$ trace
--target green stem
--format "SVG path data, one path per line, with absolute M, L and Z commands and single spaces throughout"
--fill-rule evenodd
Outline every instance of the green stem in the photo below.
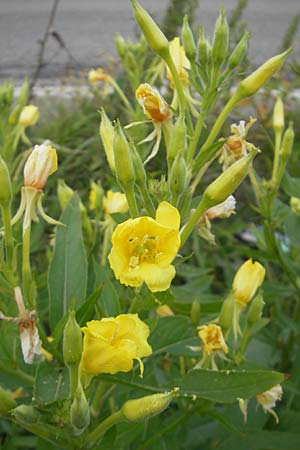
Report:
M 241 340 L 236 354 L 235 360 L 237 364 L 240 364 L 241 363 L 250 337 L 251 327 L 248 323 L 245 329 Z
M 195 129 L 194 134 L 190 142 L 190 143 L 187 154 L 187 163 L 190 164 L 193 160 L 194 155 L 197 147 L 202 130 L 204 122 L 206 110 L 202 104 L 202 108 L 199 115 L 197 120 Z
M 0 367 L 1 371 L 18 379 L 31 385 L 33 385 L 35 380 L 34 377 L 24 372 L 20 369 L 14 369 L 7 367 L 7 365 L 0 362 Z
M 106 227 L 105 227 L 103 240 L 102 244 L 101 261 L 101 265 L 104 266 L 106 265 L 107 256 L 108 252 L 109 243 L 111 238 L 113 226 L 113 221 L 112 223 L 108 223 Z M 111 220 L 112 222 L 112 219 L 108 219 Z
M 280 155 L 281 137 L 282 133 L 281 131 L 275 133 L 275 143 L 274 158 L 272 172 L 272 176 L 271 180 L 274 186 L 275 186 L 277 179 L 279 165 Z
M 182 86 L 176 67 L 170 54 L 170 52 L 166 58 L 165 56 L 165 60 L 169 68 L 173 78 L 174 83 L 178 96 L 181 113 L 185 112 L 186 106 L 186 101 Z
M 192 232 L 195 226 L 202 215 L 208 207 L 207 206 L 206 202 L 202 199 L 200 203 L 194 212 L 191 216 L 181 232 L 181 245 L 185 244 L 184 243 Z
M 144 205 L 146 208 L 151 217 L 155 217 L 155 215 L 156 211 L 150 195 L 146 185 L 141 183 L 139 186 L 143 199 L 144 203 Z
M 69 379 L 70 383 L 69 390 L 69 398 L 72 399 L 73 399 L 76 393 L 78 387 L 79 381 L 79 368 L 78 364 L 73 364 L 68 367 L 69 373 Z
M 139 213 L 135 196 L 134 189 L 134 184 L 129 184 L 125 187 L 126 186 L 123 187 L 127 200 L 129 208 L 129 211 L 132 218 L 135 218 L 139 216 Z
M 103 401 L 103 395 L 105 391 L 107 386 L 107 382 L 103 381 L 99 381 L 95 392 L 94 397 L 92 401 L 90 410 L 93 417 L 97 417 L 99 416 Z
M 123 413 L 119 410 L 111 415 L 102 422 L 91 432 L 86 436 L 86 449 L 90 449 L 95 445 L 98 440 L 108 429 L 124 420 L 124 418 Z
M 13 250 L 13 238 L 12 233 L 11 218 L 11 214 L 10 205 L 4 205 L 6 206 L 1 206 L 3 221 L 4 225 L 5 239 L 6 252 L 7 264 L 10 269 L 12 268 Z
M 23 289 L 25 297 L 29 307 L 32 309 L 34 308 L 33 299 L 32 300 L 31 290 L 32 278 L 30 262 L 30 246 L 31 226 L 31 222 L 26 229 L 23 235 L 22 256 L 22 271 Z

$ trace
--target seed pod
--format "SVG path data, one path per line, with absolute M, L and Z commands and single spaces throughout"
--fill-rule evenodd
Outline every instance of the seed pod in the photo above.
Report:
M 196 59 L 196 47 L 194 39 L 193 33 L 189 25 L 188 18 L 186 14 L 184 17 L 183 23 L 182 34 L 182 39 L 183 45 L 187 58 L 193 61 Z
M 174 394 L 173 392 L 168 392 L 164 393 L 156 394 L 133 400 L 129 400 L 122 406 L 121 411 L 125 419 L 131 422 L 141 422 L 162 412 L 168 407 L 171 401 Z

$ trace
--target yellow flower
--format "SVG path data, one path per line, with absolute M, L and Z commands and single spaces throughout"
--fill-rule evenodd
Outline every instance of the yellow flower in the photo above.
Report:
M 179 37 L 175 37 L 170 43 L 169 48 L 171 56 L 177 70 L 180 79 L 183 84 L 189 84 L 189 75 L 187 71 L 191 68 L 190 62 L 186 56 L 185 52 L 184 47 L 180 45 L 180 41 Z M 174 88 L 174 83 L 172 75 L 168 67 L 167 68 L 167 76 L 170 82 L 171 87 Z
M 235 276 L 233 283 L 233 294 L 236 301 L 243 305 L 246 305 L 252 299 L 256 292 L 263 282 L 265 277 L 265 268 L 261 264 L 257 262 L 253 262 L 252 259 L 249 259 L 239 268 Z
M 99 81 L 106 81 L 107 79 L 107 75 L 102 68 L 97 68 L 99 69 L 91 69 L 88 74 L 88 78 L 90 83 L 93 85 L 97 83 Z
M 114 272 L 116 278 L 123 284 L 134 287 L 141 286 L 144 281 L 152 292 L 161 291 L 168 289 L 175 274 L 175 269 L 171 264 L 176 255 L 180 245 L 180 236 L 179 232 L 180 220 L 180 216 L 178 210 L 167 202 L 163 201 L 158 207 L 155 220 L 147 216 L 127 220 L 116 227 L 112 236 L 112 249 L 108 257 L 111 267 Z
M 37 106 L 32 105 L 28 105 L 24 107 L 23 106 L 19 119 L 19 124 L 23 126 L 23 127 L 27 127 L 33 125 L 38 121 L 39 115 L 39 111 Z
M 138 360 L 140 364 L 141 374 L 143 374 L 143 364 L 139 358 L 151 355 L 152 351 L 151 347 L 147 341 L 149 334 L 149 329 L 147 325 L 139 319 L 138 314 L 122 314 L 114 318 L 115 317 L 104 318 L 100 320 L 93 320 L 87 323 L 87 326 L 82 328 L 84 334 L 82 360 L 81 361 L 81 370 L 85 373 L 92 375 L 104 373 L 114 374 L 118 372 L 129 372 L 133 367 L 133 363 L 134 359 Z
M 110 190 L 109 190 L 103 200 L 103 206 L 106 216 L 108 216 L 115 213 L 124 213 L 128 211 L 128 205 L 127 200 L 125 194 L 118 192 L 114 192 Z
M 141 105 L 146 116 L 152 120 L 159 122 L 163 122 L 169 118 L 171 114 L 169 106 L 160 94 L 157 89 L 146 83 L 139 85 L 136 91 L 136 97 L 140 105 Z
M 33 187 L 39 190 L 43 189 L 46 183 L 49 176 L 57 170 L 57 154 L 56 150 L 49 145 L 45 143 L 41 145 L 36 145 L 27 160 L 24 169 L 24 187 Z
M 217 325 L 213 324 L 203 325 L 198 328 L 198 334 L 202 342 L 202 346 L 203 352 L 209 355 L 214 352 L 221 349 L 224 353 L 228 353 L 228 348 L 225 342 L 222 332 L 221 328 Z

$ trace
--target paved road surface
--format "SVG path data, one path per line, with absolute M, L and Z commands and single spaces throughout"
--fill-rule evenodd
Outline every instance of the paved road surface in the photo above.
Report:
M 114 34 L 118 31 L 124 36 L 133 37 L 136 29 L 129 0 L 61 0 L 53 28 L 60 33 L 78 64 L 78 69 L 86 68 L 99 65 L 108 60 L 110 56 L 116 55 L 114 48 Z M 44 33 L 53 0 L 0 0 L 0 77 L 10 77 L 19 79 L 25 75 L 32 73 L 36 60 L 38 49 L 38 40 Z M 300 0 L 248 0 L 248 6 L 244 16 L 252 36 L 250 54 L 257 65 L 277 51 L 288 25 L 293 17 L 300 12 Z M 51 61 L 42 73 L 45 78 L 55 77 L 65 72 L 68 56 L 52 41 L 47 48 L 47 60 Z M 221 0 L 200 0 L 195 22 L 204 25 L 206 31 L 211 33 L 218 13 L 218 8 Z M 142 4 L 160 21 L 168 4 L 168 0 L 141 0 Z M 228 12 L 236 5 L 237 0 L 222 0 Z

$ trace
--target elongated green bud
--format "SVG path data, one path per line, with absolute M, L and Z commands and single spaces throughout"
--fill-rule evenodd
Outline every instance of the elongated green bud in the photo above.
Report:
M 258 148 L 253 147 L 249 154 L 245 156 L 236 162 L 232 165 L 215 180 L 207 187 L 203 195 L 203 200 L 209 207 L 221 203 L 227 199 L 236 189 L 248 173 L 249 168 L 253 159 L 259 152 Z
M 294 141 L 294 137 L 293 122 L 291 121 L 287 130 L 285 131 L 282 142 L 282 148 L 281 152 L 283 160 L 286 162 L 290 156 L 292 151 Z
M 228 53 L 229 41 L 229 29 L 226 17 L 226 13 L 224 8 L 222 8 L 219 16 L 216 22 L 214 33 L 212 51 L 213 65 L 218 68 L 222 66 L 226 59 Z
M 169 186 L 172 196 L 177 199 L 179 195 L 181 195 L 185 190 L 187 182 L 187 169 L 185 160 L 183 156 L 183 152 L 178 153 L 172 166 L 169 177 Z
M 209 43 L 205 37 L 203 27 L 200 27 L 199 32 L 199 37 L 197 45 L 198 55 L 198 61 L 201 67 L 206 68 L 208 64 L 208 60 L 210 51 L 211 51 Z
M 27 79 L 23 82 L 20 93 L 18 100 L 18 105 L 19 103 L 22 107 L 25 106 L 28 100 L 29 88 L 29 84 Z
M 18 121 L 22 108 L 23 107 L 19 104 L 18 103 L 10 114 L 8 119 L 8 123 L 11 125 L 15 125 L 19 122 Z
M 280 136 L 283 131 L 284 127 L 284 107 L 281 96 L 279 95 L 278 94 L 275 104 L 273 114 L 273 128 L 275 132 L 280 134 Z
M 68 320 L 65 326 L 63 336 L 63 352 L 64 362 L 66 366 L 79 365 L 81 360 L 82 350 L 82 333 L 80 327 L 77 322 L 75 316 L 75 311 L 70 311 Z
M 71 406 L 70 413 L 70 421 L 73 428 L 74 434 L 79 435 L 89 426 L 90 422 L 90 414 L 89 405 L 86 398 L 84 391 L 80 383 L 79 384 L 75 394 L 74 399 Z
M 2 157 L 0 155 L 0 206 L 5 207 L 9 206 L 11 202 L 12 198 L 12 190 L 10 177 L 8 169 L 6 164 Z
M 134 184 L 136 177 L 132 159 L 132 155 L 129 144 L 119 122 L 117 122 L 115 128 L 115 134 L 113 143 L 114 155 L 116 174 L 118 180 L 121 185 L 125 190 L 126 186 Z
M 193 33 L 189 25 L 188 18 L 186 14 L 184 17 L 182 31 L 182 35 L 181 33 L 183 45 L 187 58 L 193 61 L 196 59 L 196 47 L 194 38 Z
M 145 185 L 147 180 L 147 177 L 143 162 L 140 156 L 133 143 L 130 143 L 133 165 L 134 167 L 136 179 L 136 183 L 139 185 Z
M 175 393 L 173 389 L 173 391 L 164 393 L 156 394 L 148 396 L 133 400 L 129 400 L 122 406 L 121 411 L 125 419 L 131 422 L 141 422 L 158 414 L 164 411 L 169 405 Z
M 32 424 L 36 423 L 39 419 L 40 415 L 37 409 L 32 406 L 23 404 L 15 408 L 13 412 L 14 416 L 19 422 L 27 424 Z
M 249 325 L 253 325 L 260 319 L 264 305 L 263 296 L 261 292 L 258 293 L 258 294 L 251 303 L 247 316 L 247 321 Z
M 57 190 L 57 194 L 59 203 L 62 210 L 64 210 L 74 193 L 73 189 L 69 186 L 67 185 L 63 179 L 59 179 L 58 181 Z
M 200 317 L 201 311 L 201 306 L 200 302 L 196 299 L 192 302 L 191 308 L 191 312 L 190 313 L 192 322 L 194 326 L 198 326 L 199 324 Z
M 134 10 L 135 18 L 143 33 L 148 43 L 152 50 L 158 54 L 164 59 L 169 56 L 169 43 L 166 37 L 145 9 L 135 0 L 131 0 Z
M 221 309 L 218 322 L 221 327 L 223 332 L 225 333 L 226 331 L 230 329 L 233 324 L 233 320 L 235 304 L 234 298 L 232 296 L 228 296 L 230 297 L 227 297 L 222 306 Z
M 243 36 L 236 46 L 229 58 L 228 61 L 228 70 L 232 70 L 240 64 L 244 58 L 247 52 L 249 36 L 250 36 L 249 32 L 245 32 Z
M 170 142 L 167 148 L 167 156 L 168 166 L 170 170 L 176 157 L 178 153 L 185 151 L 187 143 L 187 138 L 186 140 L 187 133 L 184 115 L 179 115 L 179 116 L 173 128 Z
M 269 59 L 261 66 L 246 78 L 240 82 L 236 92 L 234 95 L 239 99 L 241 99 L 252 95 L 260 89 L 272 76 L 281 66 L 288 55 L 292 51 L 289 49 L 284 52 Z
M 125 56 L 126 50 L 126 46 L 124 38 L 119 34 L 121 33 L 116 33 L 115 38 L 115 45 L 118 53 L 120 57 L 121 58 L 123 58 Z
M 0 103 L 2 107 L 10 107 L 13 101 L 14 93 L 14 89 L 13 85 L 11 81 L 9 81 L 2 83 L 0 86 Z
M 1 387 L 0 388 L 0 416 L 8 416 L 11 410 L 17 406 L 16 402 L 13 398 L 10 392 L 8 392 Z
M 99 131 L 108 163 L 112 172 L 115 172 L 115 165 L 114 156 L 113 143 L 115 131 L 113 126 L 106 114 L 104 109 L 102 107 L 101 112 L 101 121 Z

